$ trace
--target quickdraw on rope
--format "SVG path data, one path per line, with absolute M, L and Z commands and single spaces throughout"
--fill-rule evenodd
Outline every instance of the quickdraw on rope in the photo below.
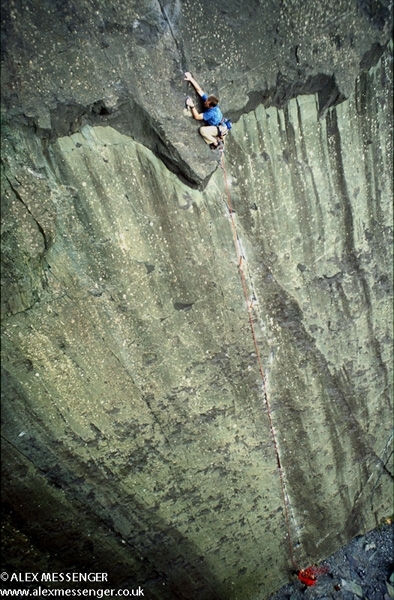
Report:
M 224 159 L 224 152 L 222 148 L 220 155 L 220 165 L 223 171 L 227 201 L 227 207 L 229 211 L 233 234 L 237 255 L 239 271 L 243 290 L 247 308 L 249 323 L 255 349 L 258 366 L 262 381 L 262 386 L 264 398 L 266 404 L 269 421 L 270 430 L 275 450 L 277 464 L 280 480 L 288 542 L 290 559 L 300 581 L 307 586 L 312 586 L 316 584 L 318 576 L 328 572 L 328 567 L 321 567 L 311 566 L 305 569 L 300 569 L 295 560 L 291 535 L 289 508 L 289 500 L 287 495 L 283 469 L 273 421 L 271 408 L 266 383 L 266 379 L 261 359 L 254 327 L 253 322 L 253 309 L 255 297 L 253 292 L 252 300 L 250 300 L 243 265 L 245 258 L 241 243 L 237 233 L 234 216 Z

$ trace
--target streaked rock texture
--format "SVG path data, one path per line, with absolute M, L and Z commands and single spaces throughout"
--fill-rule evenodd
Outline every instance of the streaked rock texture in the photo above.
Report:
M 292 568 L 277 459 L 240 273 L 253 306 L 253 321 L 289 501 L 289 527 L 295 560 L 302 568 L 330 554 L 360 532 L 373 528 L 391 510 L 392 474 L 390 463 L 392 312 L 391 274 L 392 56 L 385 5 L 327 3 L 321 15 L 318 3 L 247 4 L 223 9 L 186 2 L 165 6 L 155 3 L 28 4 L 22 18 L 16 5 L 5 16 L 6 42 L 3 115 L 3 382 L 4 498 L 10 555 L 6 566 L 28 570 L 39 563 L 45 571 L 72 568 L 108 571 L 113 587 L 144 587 L 148 598 L 217 599 L 262 598 L 287 581 Z M 181 74 L 188 67 L 214 92 L 214 81 L 235 124 L 226 145 L 225 171 L 198 137 L 196 124 L 182 115 L 186 87 Z M 226 181 L 236 216 L 229 218 Z

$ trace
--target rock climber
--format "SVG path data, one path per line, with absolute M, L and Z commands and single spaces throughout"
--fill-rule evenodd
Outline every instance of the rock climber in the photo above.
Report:
M 204 106 L 204 110 L 200 113 L 196 108 L 192 98 L 186 97 L 186 105 L 190 108 L 193 118 L 199 121 L 204 121 L 205 125 L 201 126 L 199 131 L 205 142 L 210 145 L 210 149 L 223 149 L 223 142 L 224 138 L 231 126 L 231 122 L 224 118 L 219 106 L 219 101 L 217 97 L 213 95 L 207 95 L 193 77 L 189 71 L 184 74 L 185 80 L 191 83 L 197 93 L 202 99 Z

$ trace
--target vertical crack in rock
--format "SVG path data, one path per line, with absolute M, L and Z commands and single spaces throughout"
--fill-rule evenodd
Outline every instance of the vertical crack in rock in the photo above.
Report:
M 172 37 L 175 45 L 178 51 L 180 58 L 180 69 L 183 74 L 187 69 L 187 61 L 185 53 L 183 47 L 182 41 L 178 39 L 175 33 L 171 20 L 168 15 L 167 11 L 163 4 L 161 0 L 157 0 L 161 11 L 167 23 Z M 180 5 L 176 1 L 175 3 L 176 11 L 179 18 L 180 10 Z
M 349 197 L 342 159 L 342 153 L 340 133 L 338 127 L 336 110 L 332 108 L 327 115 L 327 127 L 328 145 L 331 150 L 330 157 L 333 162 L 332 171 L 336 177 L 336 190 L 341 202 L 344 218 L 344 232 L 343 237 L 345 250 L 344 255 L 346 261 L 350 261 L 352 266 L 357 269 L 358 267 L 354 239 L 353 221 L 352 204 Z
M 388 379 L 387 368 L 382 359 L 378 341 L 376 340 L 371 317 L 372 313 L 372 308 L 371 297 L 368 283 L 365 277 L 364 271 L 360 264 L 355 246 L 354 233 L 353 212 L 352 203 L 348 192 L 342 159 L 341 137 L 338 127 L 336 110 L 332 109 L 327 115 L 327 126 L 328 144 L 331 149 L 330 157 L 335 161 L 335 167 L 333 170 L 337 177 L 337 188 L 338 196 L 341 198 L 344 215 L 344 247 L 345 251 L 342 259 L 344 270 L 348 272 L 356 272 L 357 276 L 361 282 L 367 315 L 367 319 L 370 337 L 380 370 L 382 371 L 386 385 L 384 394 L 390 405 L 390 401 L 387 396 L 388 390 Z M 370 195 L 372 195 L 372 190 L 368 190 Z
M 17 189 L 13 184 L 9 177 L 6 174 L 6 179 L 9 185 L 15 196 L 21 203 L 34 221 L 38 229 L 42 236 L 44 247 L 44 254 L 48 250 L 49 246 L 46 234 L 43 228 L 22 198 Z

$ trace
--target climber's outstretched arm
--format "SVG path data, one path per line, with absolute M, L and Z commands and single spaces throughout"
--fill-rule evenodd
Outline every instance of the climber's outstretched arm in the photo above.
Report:
M 204 91 L 202 89 L 196 81 L 192 76 L 190 72 L 186 72 L 184 76 L 185 80 L 190 82 L 193 86 L 197 93 L 200 97 L 204 95 Z
M 203 114 L 198 112 L 191 97 L 187 97 L 186 102 L 187 106 L 191 108 L 192 116 L 197 120 L 204 120 Z M 185 80 L 189 81 L 193 86 L 200 97 L 204 96 L 204 93 L 202 89 L 199 85 L 194 79 L 189 72 L 185 72 Z

